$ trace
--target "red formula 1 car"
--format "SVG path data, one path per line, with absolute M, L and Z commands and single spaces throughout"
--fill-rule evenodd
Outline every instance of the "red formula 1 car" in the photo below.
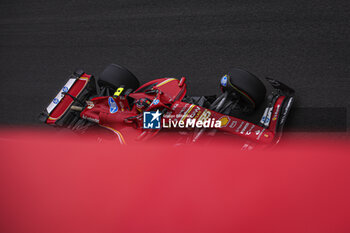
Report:
M 276 144 L 280 139 L 282 130 L 294 99 L 294 91 L 282 83 L 270 78 L 266 78 L 268 85 L 266 85 L 254 75 L 246 71 L 238 69 L 233 69 L 223 76 L 220 81 L 221 95 L 217 96 L 188 96 L 184 76 L 180 79 L 170 78 L 162 78 L 151 81 L 140 86 L 136 77 L 127 69 L 111 63 L 102 73 L 98 79 L 91 75 L 86 74 L 83 70 L 78 70 L 71 75 L 68 81 L 49 105 L 40 115 L 40 119 L 47 124 L 62 127 L 68 128 L 78 133 L 83 134 L 93 127 L 100 126 L 114 133 L 119 143 L 124 144 L 151 139 L 161 131 L 177 131 L 179 136 L 176 142 L 181 138 L 184 143 L 196 142 L 204 135 L 208 134 L 213 135 L 220 132 L 226 135 L 234 135 L 246 139 L 251 143 L 245 144 L 246 149 L 257 143 L 266 144 Z

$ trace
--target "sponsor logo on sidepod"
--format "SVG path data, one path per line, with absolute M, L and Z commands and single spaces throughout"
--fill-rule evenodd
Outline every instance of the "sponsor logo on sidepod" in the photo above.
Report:
M 154 99 L 152 103 L 151 104 L 151 105 L 155 105 L 159 104 L 160 100 L 159 102 L 159 99 Z
M 109 97 L 108 100 L 108 102 L 110 109 L 109 109 L 112 114 L 117 112 L 118 111 L 118 107 L 116 103 L 112 97 Z

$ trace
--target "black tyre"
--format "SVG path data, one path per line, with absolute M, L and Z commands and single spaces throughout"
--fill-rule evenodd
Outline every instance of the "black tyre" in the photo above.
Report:
M 266 90 L 265 86 L 259 78 L 247 71 L 239 69 L 232 69 L 225 75 L 221 79 L 221 85 L 222 91 L 225 91 L 237 93 L 244 102 L 250 107 L 254 109 L 265 100 Z
M 130 71 L 123 67 L 115 64 L 109 64 L 104 70 L 101 74 L 97 83 L 101 86 L 110 88 L 114 90 L 123 85 L 125 89 L 131 89 L 136 90 L 140 85 L 138 80 Z

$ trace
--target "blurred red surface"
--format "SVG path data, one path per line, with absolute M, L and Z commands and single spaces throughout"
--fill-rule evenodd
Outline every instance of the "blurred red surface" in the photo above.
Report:
M 95 143 L 91 141 L 54 137 L 44 133 L 17 132 L 11 136 L 0 132 L 0 232 L 85 232 L 221 232 L 350 232 L 350 169 L 350 148 L 349 141 L 331 142 L 325 139 L 305 140 L 296 140 L 269 150 L 258 150 L 250 152 L 242 152 L 228 143 L 172 147 L 165 143 L 154 143 L 125 146 L 119 146 L 114 143 Z

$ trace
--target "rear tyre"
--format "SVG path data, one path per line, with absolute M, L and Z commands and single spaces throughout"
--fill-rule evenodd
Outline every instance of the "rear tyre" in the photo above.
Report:
M 115 64 L 109 64 L 104 70 L 101 74 L 99 78 L 98 83 L 100 86 L 107 87 L 114 90 L 121 86 L 124 86 L 124 89 L 131 89 L 136 90 L 140 85 L 138 80 L 130 71 L 123 67 Z
M 259 105 L 265 100 L 266 90 L 265 86 L 259 78 L 247 71 L 239 69 L 231 69 L 228 73 L 221 78 L 221 87 L 223 92 L 236 93 L 243 101 L 249 108 L 254 109 Z

